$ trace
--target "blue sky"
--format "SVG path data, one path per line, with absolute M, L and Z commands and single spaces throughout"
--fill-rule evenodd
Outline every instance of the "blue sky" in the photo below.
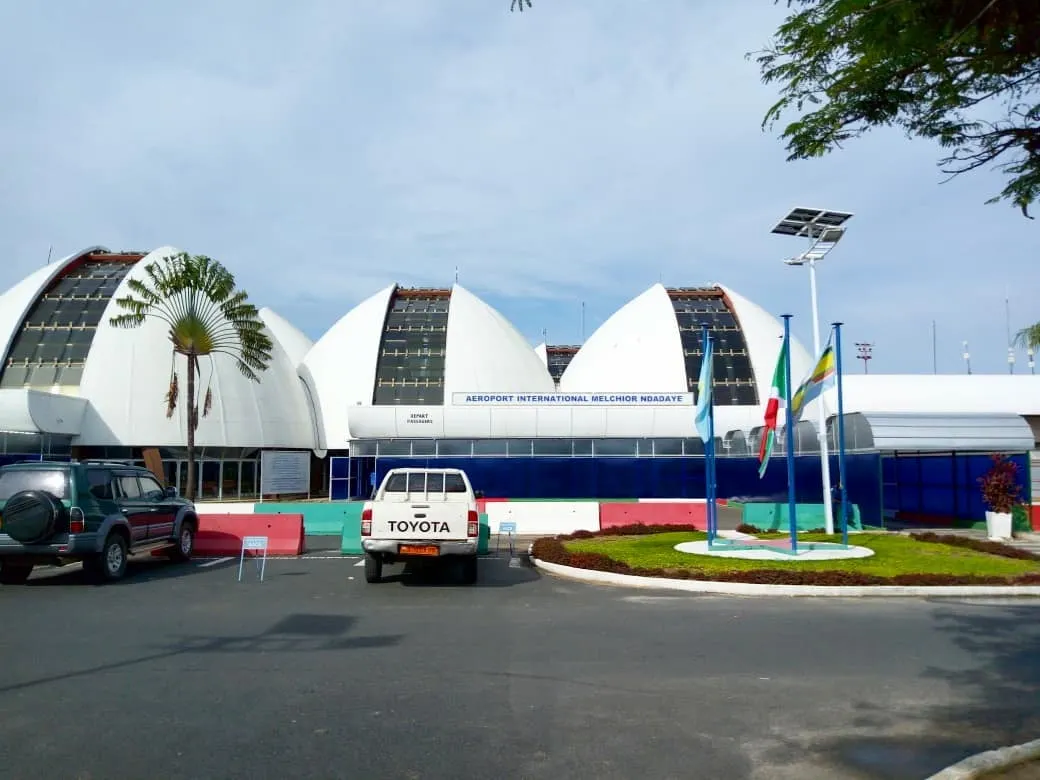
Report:
M 461 282 L 502 311 L 536 344 L 545 328 L 553 344 L 579 340 L 583 300 L 587 335 L 619 306 L 659 280 L 674 287 L 722 281 L 775 313 L 792 312 L 796 336 L 812 344 L 807 272 L 782 265 L 800 243 L 768 231 L 794 205 L 855 211 L 847 237 L 819 269 L 822 319 L 846 321 L 846 340 L 875 343 L 872 372 L 931 372 L 933 319 L 937 324 L 939 371 L 963 371 L 961 342 L 969 340 L 974 371 L 1006 372 L 1005 295 L 1009 295 L 1014 328 L 1040 318 L 1040 225 L 1006 205 L 983 205 L 1003 184 L 998 174 L 984 171 L 940 185 L 939 149 L 891 131 L 876 132 L 823 161 L 788 163 L 776 134 L 761 131 L 761 116 L 776 96 L 743 55 L 766 44 L 785 9 L 763 1 L 658 0 L 643 4 L 540 0 L 522 14 L 508 12 L 509 0 L 273 1 L 67 2 L 0 6 L 4 72 L 0 137 L 6 154 L 0 182 L 0 290 L 44 263 L 50 245 L 56 257 L 96 243 L 123 251 L 169 244 L 222 260 L 259 305 L 269 305 L 315 338 L 354 304 L 394 279 L 405 285 L 447 285 L 458 267 Z

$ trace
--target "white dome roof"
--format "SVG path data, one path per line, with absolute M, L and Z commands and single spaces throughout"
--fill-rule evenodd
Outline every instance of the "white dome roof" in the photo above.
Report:
M 677 320 L 665 287 L 657 283 L 618 310 L 596 329 L 573 357 L 560 379 L 560 392 L 687 392 L 688 388 L 684 358 Z
M 548 362 L 547 351 L 547 345 L 543 342 L 535 347 L 535 352 L 542 364 L 547 367 Z
M 450 404 L 453 393 L 476 392 L 554 392 L 555 384 L 546 367 L 524 337 L 503 315 L 457 283 L 452 289 L 448 315 L 447 354 L 445 365 L 445 403 Z
M 110 319 L 121 311 L 114 299 L 127 294 L 130 279 L 146 279 L 145 265 L 179 251 L 173 247 L 163 247 L 144 256 L 125 277 L 107 307 L 97 329 L 80 382 L 79 394 L 90 401 L 82 425 L 80 441 L 88 445 L 184 447 L 186 432 L 186 363 L 182 356 L 172 360 L 166 323 L 151 317 L 137 328 L 119 329 L 110 326 Z M 196 435 L 197 446 L 315 448 L 315 442 L 306 395 L 297 375 L 294 362 L 274 332 L 271 364 L 256 383 L 242 376 L 231 356 L 221 355 L 201 359 L 200 406 L 208 385 L 213 389 L 213 404 L 210 413 L 200 421 Z M 166 418 L 164 398 L 173 368 L 178 374 L 181 395 L 172 418 Z
M 386 317 L 398 289 L 397 285 L 390 285 L 363 301 L 338 321 L 315 343 L 302 362 L 299 371 L 315 399 L 322 447 L 328 449 L 345 449 L 350 438 L 349 408 L 373 405 L 377 368 Z M 453 393 L 504 391 L 552 392 L 556 387 L 544 364 L 519 331 L 496 310 L 457 283 L 451 288 L 448 309 L 444 369 L 444 404 L 450 405 Z
M 760 404 L 764 405 L 768 399 L 773 375 L 783 334 L 783 324 L 781 320 L 730 288 L 720 284 L 715 284 L 724 293 L 744 335 L 757 385 Z M 791 358 L 792 392 L 812 369 L 814 360 L 809 351 L 792 335 L 790 345 Z
M 687 392 L 689 388 L 686 365 L 678 322 L 670 293 L 662 284 L 656 284 L 620 308 L 596 330 L 573 358 L 561 377 L 560 390 L 566 392 Z M 744 336 L 761 408 L 767 400 L 783 332 L 781 322 L 761 308 L 728 288 L 713 284 L 722 293 Z M 792 338 L 792 382 L 798 382 L 811 368 L 811 357 L 797 340 Z
M 259 315 L 272 339 L 279 344 L 293 365 L 298 366 L 314 344 L 303 332 L 284 318 L 269 308 L 264 307 L 259 310 Z

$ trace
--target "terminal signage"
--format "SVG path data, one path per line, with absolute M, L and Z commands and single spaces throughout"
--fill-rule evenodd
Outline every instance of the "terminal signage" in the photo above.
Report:
M 621 393 L 567 393 L 563 392 L 545 393 L 470 393 L 459 392 L 452 395 L 452 405 L 469 406 L 661 406 L 682 406 L 694 404 L 694 394 L 677 392 L 665 393 L 643 392 Z

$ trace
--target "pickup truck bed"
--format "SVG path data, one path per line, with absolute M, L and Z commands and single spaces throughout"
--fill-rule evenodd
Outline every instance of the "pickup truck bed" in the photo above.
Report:
M 454 469 L 391 469 L 371 500 L 365 503 L 362 513 L 362 546 L 365 552 L 366 581 L 374 583 L 382 580 L 382 564 L 415 561 L 461 564 L 464 581 L 471 585 L 477 578 L 477 558 L 479 527 L 475 493 L 464 471 Z

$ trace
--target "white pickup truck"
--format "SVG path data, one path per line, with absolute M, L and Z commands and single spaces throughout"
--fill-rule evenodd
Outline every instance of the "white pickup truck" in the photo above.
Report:
M 418 560 L 461 563 L 463 580 L 467 584 L 476 583 L 479 530 L 479 518 L 475 493 L 465 472 L 457 469 L 402 468 L 389 471 L 372 499 L 363 505 L 361 519 L 362 546 L 365 552 L 365 573 L 367 582 L 373 583 L 381 581 L 383 564 L 401 561 Z

